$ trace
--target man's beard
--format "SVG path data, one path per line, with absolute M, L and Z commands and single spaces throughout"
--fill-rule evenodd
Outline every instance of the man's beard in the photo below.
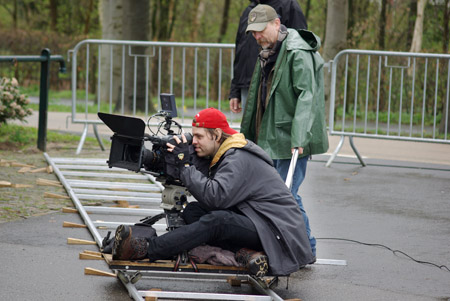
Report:
M 258 41 L 259 47 L 260 45 L 262 49 L 269 49 L 274 48 L 272 47 L 276 44 L 274 43 L 270 43 L 270 41 L 263 39 L 265 40 L 260 40 Z

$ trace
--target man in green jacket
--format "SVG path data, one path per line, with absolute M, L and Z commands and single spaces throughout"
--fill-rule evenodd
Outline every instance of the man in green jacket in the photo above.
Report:
M 248 100 L 241 125 L 241 131 L 247 139 L 254 141 L 268 153 L 281 176 L 285 181 L 294 148 L 298 149 L 299 156 L 293 178 L 292 192 L 303 214 L 312 251 L 316 254 L 316 241 L 311 232 L 308 219 L 298 192 L 299 187 L 304 179 L 308 157 L 312 155 L 326 152 L 328 148 L 328 142 L 324 114 L 323 67 L 323 60 L 318 52 L 321 40 L 310 31 L 289 29 L 282 25 L 274 9 L 267 5 L 258 5 L 249 14 L 247 32 L 251 32 L 261 48 L 258 61 L 255 68 L 249 89 Z

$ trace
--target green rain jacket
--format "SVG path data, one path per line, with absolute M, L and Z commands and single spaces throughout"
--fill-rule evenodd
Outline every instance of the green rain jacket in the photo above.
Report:
M 300 30 L 288 29 L 289 34 L 282 43 L 275 67 L 269 97 L 269 101 L 262 119 L 257 144 L 263 148 L 272 159 L 291 159 L 291 148 L 298 147 L 303 147 L 303 156 L 323 153 L 328 150 L 328 139 L 325 122 L 323 75 L 323 60 L 318 51 L 320 47 L 320 39 L 311 32 L 306 30 Z M 250 86 L 247 103 L 241 125 L 241 131 L 247 139 L 255 141 L 256 136 L 255 122 L 261 74 L 261 65 L 257 62 Z

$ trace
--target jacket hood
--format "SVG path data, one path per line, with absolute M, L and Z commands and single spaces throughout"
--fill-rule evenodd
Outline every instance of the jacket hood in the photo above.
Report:
M 302 29 L 297 30 L 288 28 L 289 36 L 288 34 L 286 46 L 287 50 L 298 49 L 310 51 L 317 51 L 321 48 L 321 43 L 320 38 L 310 31 Z M 299 35 L 302 39 L 293 39 L 293 35 Z
M 216 164 L 225 153 L 228 150 L 232 148 L 241 148 L 245 146 L 248 143 L 243 134 L 238 133 L 233 135 L 225 140 L 220 146 L 218 150 L 214 156 L 210 164 L 210 168 L 211 167 Z
M 247 144 L 243 149 L 259 157 L 263 160 L 265 161 L 272 166 L 273 166 L 273 161 L 265 151 L 259 146 L 253 142 L 249 140 L 247 140 L 248 142 Z
M 211 162 L 210 167 L 214 166 L 227 151 L 232 148 L 239 148 L 247 151 L 259 157 L 271 165 L 273 165 L 273 161 L 265 151 L 260 147 L 251 141 L 250 140 L 246 140 L 244 135 L 240 133 L 233 135 L 229 138 L 224 141 L 218 150 Z

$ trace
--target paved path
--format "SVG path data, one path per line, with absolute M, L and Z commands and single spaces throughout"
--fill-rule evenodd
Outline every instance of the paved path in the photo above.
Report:
M 450 165 L 450 144 L 425 143 L 417 142 L 398 141 L 378 139 L 358 138 L 354 138 L 354 142 L 361 155 L 365 158 L 393 160 L 397 161 L 418 162 L 427 164 L 437 164 Z M 71 123 L 70 113 L 49 112 L 48 117 L 48 129 L 76 133 L 81 133 L 85 125 Z M 355 156 L 351 148 L 347 137 L 343 146 L 338 156 L 355 158 Z M 329 154 L 333 152 L 340 140 L 340 136 L 330 136 L 329 141 L 330 145 Z M 38 115 L 36 112 L 27 119 L 28 123 L 24 125 L 38 127 Z M 113 133 L 104 125 L 99 125 L 98 130 L 101 135 L 109 136 Z M 93 136 L 93 131 L 92 126 L 89 126 L 88 134 Z M 96 115 L 92 114 L 88 119 L 96 119 Z M 190 120 L 185 120 L 186 124 Z
M 292 274 L 289 281 L 288 290 L 286 278 L 281 278 L 276 292 L 283 298 L 299 298 L 303 300 L 418 300 L 450 300 L 450 272 L 430 264 L 419 264 L 398 252 L 393 253 L 380 245 L 404 252 L 415 259 L 439 265 L 450 267 L 450 145 L 364 139 L 355 139 L 355 144 L 370 165 L 361 167 L 354 158 L 340 156 L 330 168 L 323 166 L 329 155 L 317 155 L 308 164 L 308 173 L 300 191 L 309 216 L 313 233 L 318 239 L 318 257 L 325 259 L 342 259 L 348 262 L 347 266 L 313 265 Z M 66 244 L 67 237 L 89 239 L 90 235 L 86 229 L 70 229 L 61 227 L 63 221 L 80 223 L 82 219 L 76 214 L 55 213 L 0 225 L 0 247 L 2 272 L 0 276 L 0 299 L 7 300 L 128 300 L 126 291 L 115 279 L 83 275 L 84 267 L 91 267 L 108 270 L 103 261 L 80 261 L 77 255 L 84 249 L 96 250 L 95 246 L 70 246 Z M 49 113 L 49 129 L 81 133 L 82 126 L 68 123 L 69 127 L 65 126 L 67 113 Z M 200 290 L 192 283 L 170 284 L 178 290 Z M 168 290 L 167 284 L 160 281 L 147 288 L 158 287 Z M 341 155 L 353 155 L 347 141 Z M 331 151 L 338 142 L 338 137 L 330 137 Z M 29 126 L 37 126 L 37 119 L 30 118 Z M 100 127 L 101 133 L 105 135 L 111 134 L 106 128 Z
M 312 230 L 318 241 L 318 258 L 347 260 L 348 266 L 313 265 L 292 274 L 287 288 L 286 278 L 281 278 L 275 293 L 286 299 L 299 298 L 306 301 L 349 300 L 398 300 L 403 301 L 450 300 L 450 272 L 431 265 L 416 263 L 400 253 L 395 254 L 385 248 L 341 240 L 348 239 L 363 243 L 378 244 L 404 252 L 416 259 L 450 267 L 450 216 L 450 171 L 398 167 L 382 165 L 387 161 L 370 159 L 374 165 L 363 167 L 353 164 L 336 163 L 327 169 L 319 159 L 308 163 L 308 174 L 300 190 L 310 219 Z M 0 300 L 129 300 L 125 288 L 114 278 L 84 275 L 84 268 L 89 267 L 109 271 L 104 261 L 78 260 L 79 253 L 86 249 L 97 251 L 96 246 L 66 245 L 67 237 L 92 240 L 87 229 L 61 227 L 64 221 L 82 223 L 79 214 L 56 213 L 0 224 L 0 251 L 1 255 Z M 231 287 L 208 282 L 204 283 L 185 282 L 171 283 L 159 281 L 148 282 L 141 280 L 138 284 L 141 289 L 160 288 L 167 290 L 187 291 L 234 292 Z

